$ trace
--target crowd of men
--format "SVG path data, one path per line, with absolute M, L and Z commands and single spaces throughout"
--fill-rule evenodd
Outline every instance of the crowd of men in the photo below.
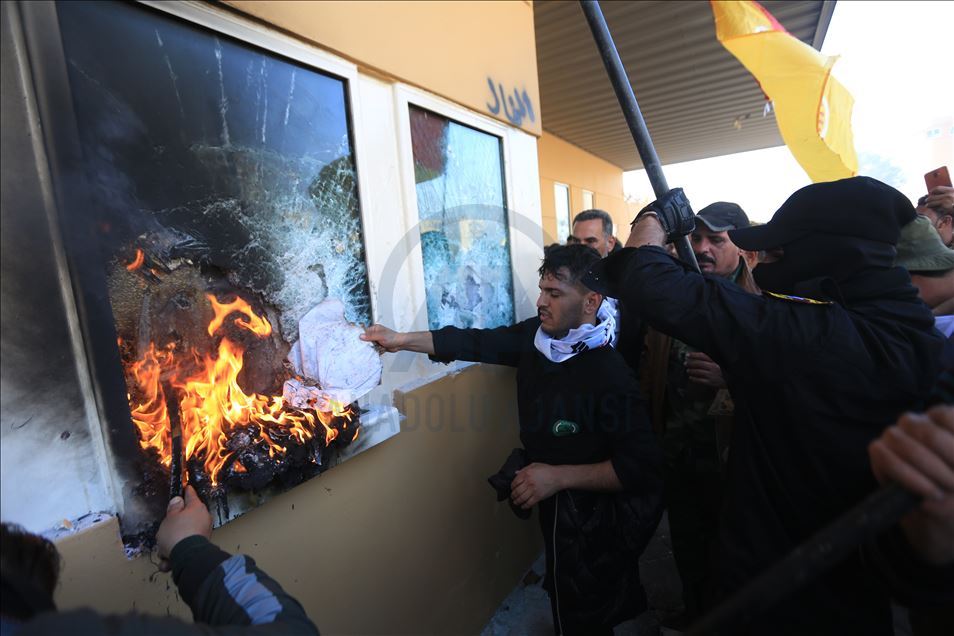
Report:
M 557 634 L 610 634 L 614 625 L 646 608 L 642 593 L 629 578 L 659 513 L 657 498 L 663 488 L 688 621 L 695 619 L 783 557 L 874 489 L 876 475 L 885 478 L 883 447 L 901 439 L 908 459 L 926 448 L 931 459 L 923 462 L 891 456 L 907 478 L 912 466 L 946 493 L 904 529 L 865 547 L 742 628 L 751 633 L 835 633 L 892 634 L 891 597 L 929 606 L 954 595 L 954 407 L 942 404 L 915 427 L 908 412 L 924 411 L 954 347 L 949 322 L 953 252 L 943 244 L 952 209 L 950 189 L 940 188 L 921 201 L 923 218 L 899 191 L 868 177 L 811 185 L 794 193 L 766 225 L 753 226 L 738 205 L 719 201 L 693 215 L 677 192 L 647 207 L 636 219 L 625 248 L 619 248 L 609 214 L 593 209 L 576 216 L 568 246 L 548 246 L 541 268 L 537 316 L 511 327 L 398 333 L 376 324 L 364 336 L 389 351 L 422 351 L 440 360 L 461 359 L 516 366 L 523 456 L 508 462 L 512 503 L 525 508 L 539 503 L 547 560 L 547 582 Z M 667 245 L 688 234 L 702 273 L 675 259 Z M 936 622 L 949 617 L 917 607 Z M 632 396 L 646 395 L 648 412 Z M 933 530 L 916 534 L 911 528 L 926 525 Z
M 864 545 L 825 574 L 730 632 L 757 634 L 893 634 L 891 599 L 909 605 L 915 635 L 954 631 L 954 486 L 954 188 L 936 188 L 914 206 L 900 192 L 873 179 L 860 177 L 808 186 L 794 193 L 765 225 L 753 225 L 739 205 L 718 201 L 693 214 L 678 190 L 639 212 L 624 248 L 614 236 L 611 217 L 591 209 L 576 216 L 568 244 L 547 246 L 541 266 L 536 316 L 509 327 L 401 332 L 373 324 L 362 337 L 387 351 L 417 351 L 440 361 L 469 360 L 515 367 L 521 442 L 490 482 L 520 516 L 536 507 L 546 552 L 546 586 L 556 634 L 612 634 L 614 626 L 648 609 L 639 574 L 639 558 L 667 508 L 688 623 L 702 616 L 885 482 L 897 482 L 924 500 L 894 528 Z M 174 500 L 159 533 L 159 548 L 197 621 L 290 633 L 317 633 L 299 605 L 247 557 L 227 555 L 208 542 L 212 521 L 191 488 L 184 501 Z M 52 633 L 74 621 L 100 633 L 187 633 L 191 626 L 171 619 L 136 617 L 109 620 L 89 612 L 50 613 L 56 554 L 47 543 L 3 527 L 3 634 Z M 688 235 L 701 272 L 675 258 L 669 246 Z

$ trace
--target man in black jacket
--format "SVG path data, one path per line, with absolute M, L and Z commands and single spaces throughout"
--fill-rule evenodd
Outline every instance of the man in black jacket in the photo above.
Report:
M 228 554 L 211 543 L 212 518 L 192 486 L 186 486 L 184 498 L 174 497 L 156 536 L 164 570 L 170 570 L 181 597 L 192 608 L 195 624 L 189 624 L 177 618 L 131 613 L 120 616 L 105 616 L 87 608 L 57 612 L 53 603 L 53 593 L 59 574 L 59 554 L 48 540 L 6 523 L 2 526 L 2 604 L 0 614 L 4 635 L 27 636 L 54 634 L 94 634 L 106 636 L 154 636 L 237 634 L 253 636 L 306 635 L 318 636 L 318 631 L 298 602 L 283 590 L 279 584 L 258 568 L 249 556 Z
M 651 326 L 702 350 L 721 366 L 735 401 L 736 415 L 720 529 L 716 577 L 722 596 L 732 593 L 876 487 L 867 463 L 866 446 L 904 411 L 919 408 L 939 373 L 940 338 L 928 308 L 920 302 L 905 270 L 893 266 L 900 227 L 914 218 L 914 208 L 901 193 L 875 180 L 859 177 L 805 187 L 791 196 L 766 225 L 730 231 L 731 240 L 742 249 L 763 251 L 763 260 L 752 273 L 765 296 L 751 295 L 729 281 L 701 276 L 667 254 L 663 245 L 692 226 L 669 195 L 637 216 L 627 247 L 605 260 L 585 280 L 593 289 L 618 296 L 638 310 Z M 892 634 L 888 597 L 855 555 L 809 587 L 758 619 L 751 630 L 759 634 Z
M 635 377 L 615 348 L 615 319 L 601 295 L 588 291 L 579 280 L 600 255 L 583 245 L 549 246 L 546 251 L 540 274 L 538 316 L 515 325 L 491 329 L 460 329 L 448 326 L 435 331 L 399 333 L 375 324 L 362 336 L 389 351 L 409 350 L 426 353 L 441 361 L 464 360 L 516 366 L 520 435 L 529 462 L 511 482 L 511 502 L 526 510 L 537 504 L 546 548 L 547 584 L 557 634 L 611 634 L 613 626 L 646 610 L 646 599 L 639 580 L 638 559 L 661 516 L 661 457 L 645 414 Z

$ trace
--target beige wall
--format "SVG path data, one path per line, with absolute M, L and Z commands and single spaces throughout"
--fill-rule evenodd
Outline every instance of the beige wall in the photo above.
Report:
M 622 169 L 548 132 L 544 132 L 538 141 L 538 150 L 543 228 L 548 241 L 566 237 L 556 237 L 556 226 L 554 184 L 559 182 L 570 186 L 570 219 L 583 209 L 583 190 L 594 192 L 594 207 L 605 210 L 612 216 L 617 227 L 617 237 L 624 242 L 628 234 L 628 224 L 631 220 L 631 211 L 624 198 Z
M 542 548 L 537 520 L 519 521 L 504 502 L 498 504 L 486 478 L 496 472 L 518 441 L 513 370 L 477 364 L 406 394 L 396 393 L 396 405 L 407 417 L 401 433 L 214 531 L 213 540 L 226 551 L 247 553 L 301 602 L 324 634 L 478 634 L 505 596 L 511 591 Z M 65 568 L 56 601 L 62 609 L 86 605 L 105 612 L 141 611 L 190 617 L 187 607 L 179 600 L 167 574 L 156 574 L 155 565 L 145 558 L 125 560 L 114 520 L 59 542 Z
M 406 1 L 318 2 L 263 0 L 225 0 L 234 8 L 356 62 L 361 67 L 417 86 L 537 135 L 541 134 L 538 83 L 532 5 L 526 1 L 498 1 L 410 2 Z M 496 102 L 487 79 L 492 79 L 500 100 L 499 89 L 511 96 L 515 90 L 521 94 L 525 90 L 533 112 L 532 120 L 529 112 L 518 121 L 513 112 L 509 119 L 502 104 L 492 112 Z
M 518 444 L 514 373 L 509 369 L 475 365 L 406 394 L 395 392 L 395 406 L 407 417 L 400 434 L 251 511 L 214 532 L 212 540 L 228 551 L 249 554 L 299 600 L 325 634 L 477 634 L 542 549 L 537 521 L 519 521 L 504 503 L 498 504 L 486 480 Z M 357 63 L 363 71 L 417 86 L 487 115 L 493 100 L 486 82 L 489 76 L 509 90 L 525 88 L 534 108 L 535 122 L 525 117 L 519 127 L 533 134 L 541 133 L 532 10 L 529 2 L 465 2 L 443 3 L 391 2 L 263 2 L 235 0 L 231 6 Z M 104 612 L 138 611 L 191 617 L 168 578 L 147 558 L 125 559 L 114 518 L 58 542 L 65 564 L 56 602 L 62 608 L 89 606 Z M 495 117 L 507 122 L 503 109 Z

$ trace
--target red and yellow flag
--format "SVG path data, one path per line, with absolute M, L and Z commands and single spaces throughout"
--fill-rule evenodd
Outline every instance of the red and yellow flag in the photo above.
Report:
M 830 181 L 853 176 L 858 172 L 858 162 L 854 147 L 851 127 L 852 95 L 830 72 L 838 56 L 828 57 L 791 35 L 757 1 L 722 1 L 710 0 L 714 15 L 717 38 L 746 68 L 755 78 L 774 105 L 778 125 L 783 139 L 795 158 L 814 182 Z

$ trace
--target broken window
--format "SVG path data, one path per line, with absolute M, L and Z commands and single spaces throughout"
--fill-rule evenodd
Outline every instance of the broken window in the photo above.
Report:
M 358 412 L 348 399 L 318 406 L 283 402 L 283 382 L 299 374 L 288 365 L 290 344 L 299 340 L 299 321 L 321 302 L 327 325 L 343 317 L 352 322 L 370 323 L 371 307 L 345 80 L 166 15 L 126 3 L 63 3 L 57 7 L 86 183 L 91 190 L 91 204 L 70 224 L 96 237 L 88 253 L 104 277 L 128 395 L 104 395 L 104 400 L 127 399 L 141 456 L 140 482 L 123 491 L 150 501 L 143 520 L 131 518 L 136 502 L 126 501 L 123 532 L 133 531 L 162 511 L 170 491 L 161 488 L 181 470 L 205 497 L 221 502 L 219 522 L 261 502 L 269 490 L 288 488 L 324 470 L 357 440 Z M 337 348 L 332 364 L 345 357 Z
M 513 289 L 508 221 L 501 139 L 418 107 L 410 106 L 410 123 L 429 330 L 451 325 L 467 328 L 488 328 L 510 324 L 514 321 Z

